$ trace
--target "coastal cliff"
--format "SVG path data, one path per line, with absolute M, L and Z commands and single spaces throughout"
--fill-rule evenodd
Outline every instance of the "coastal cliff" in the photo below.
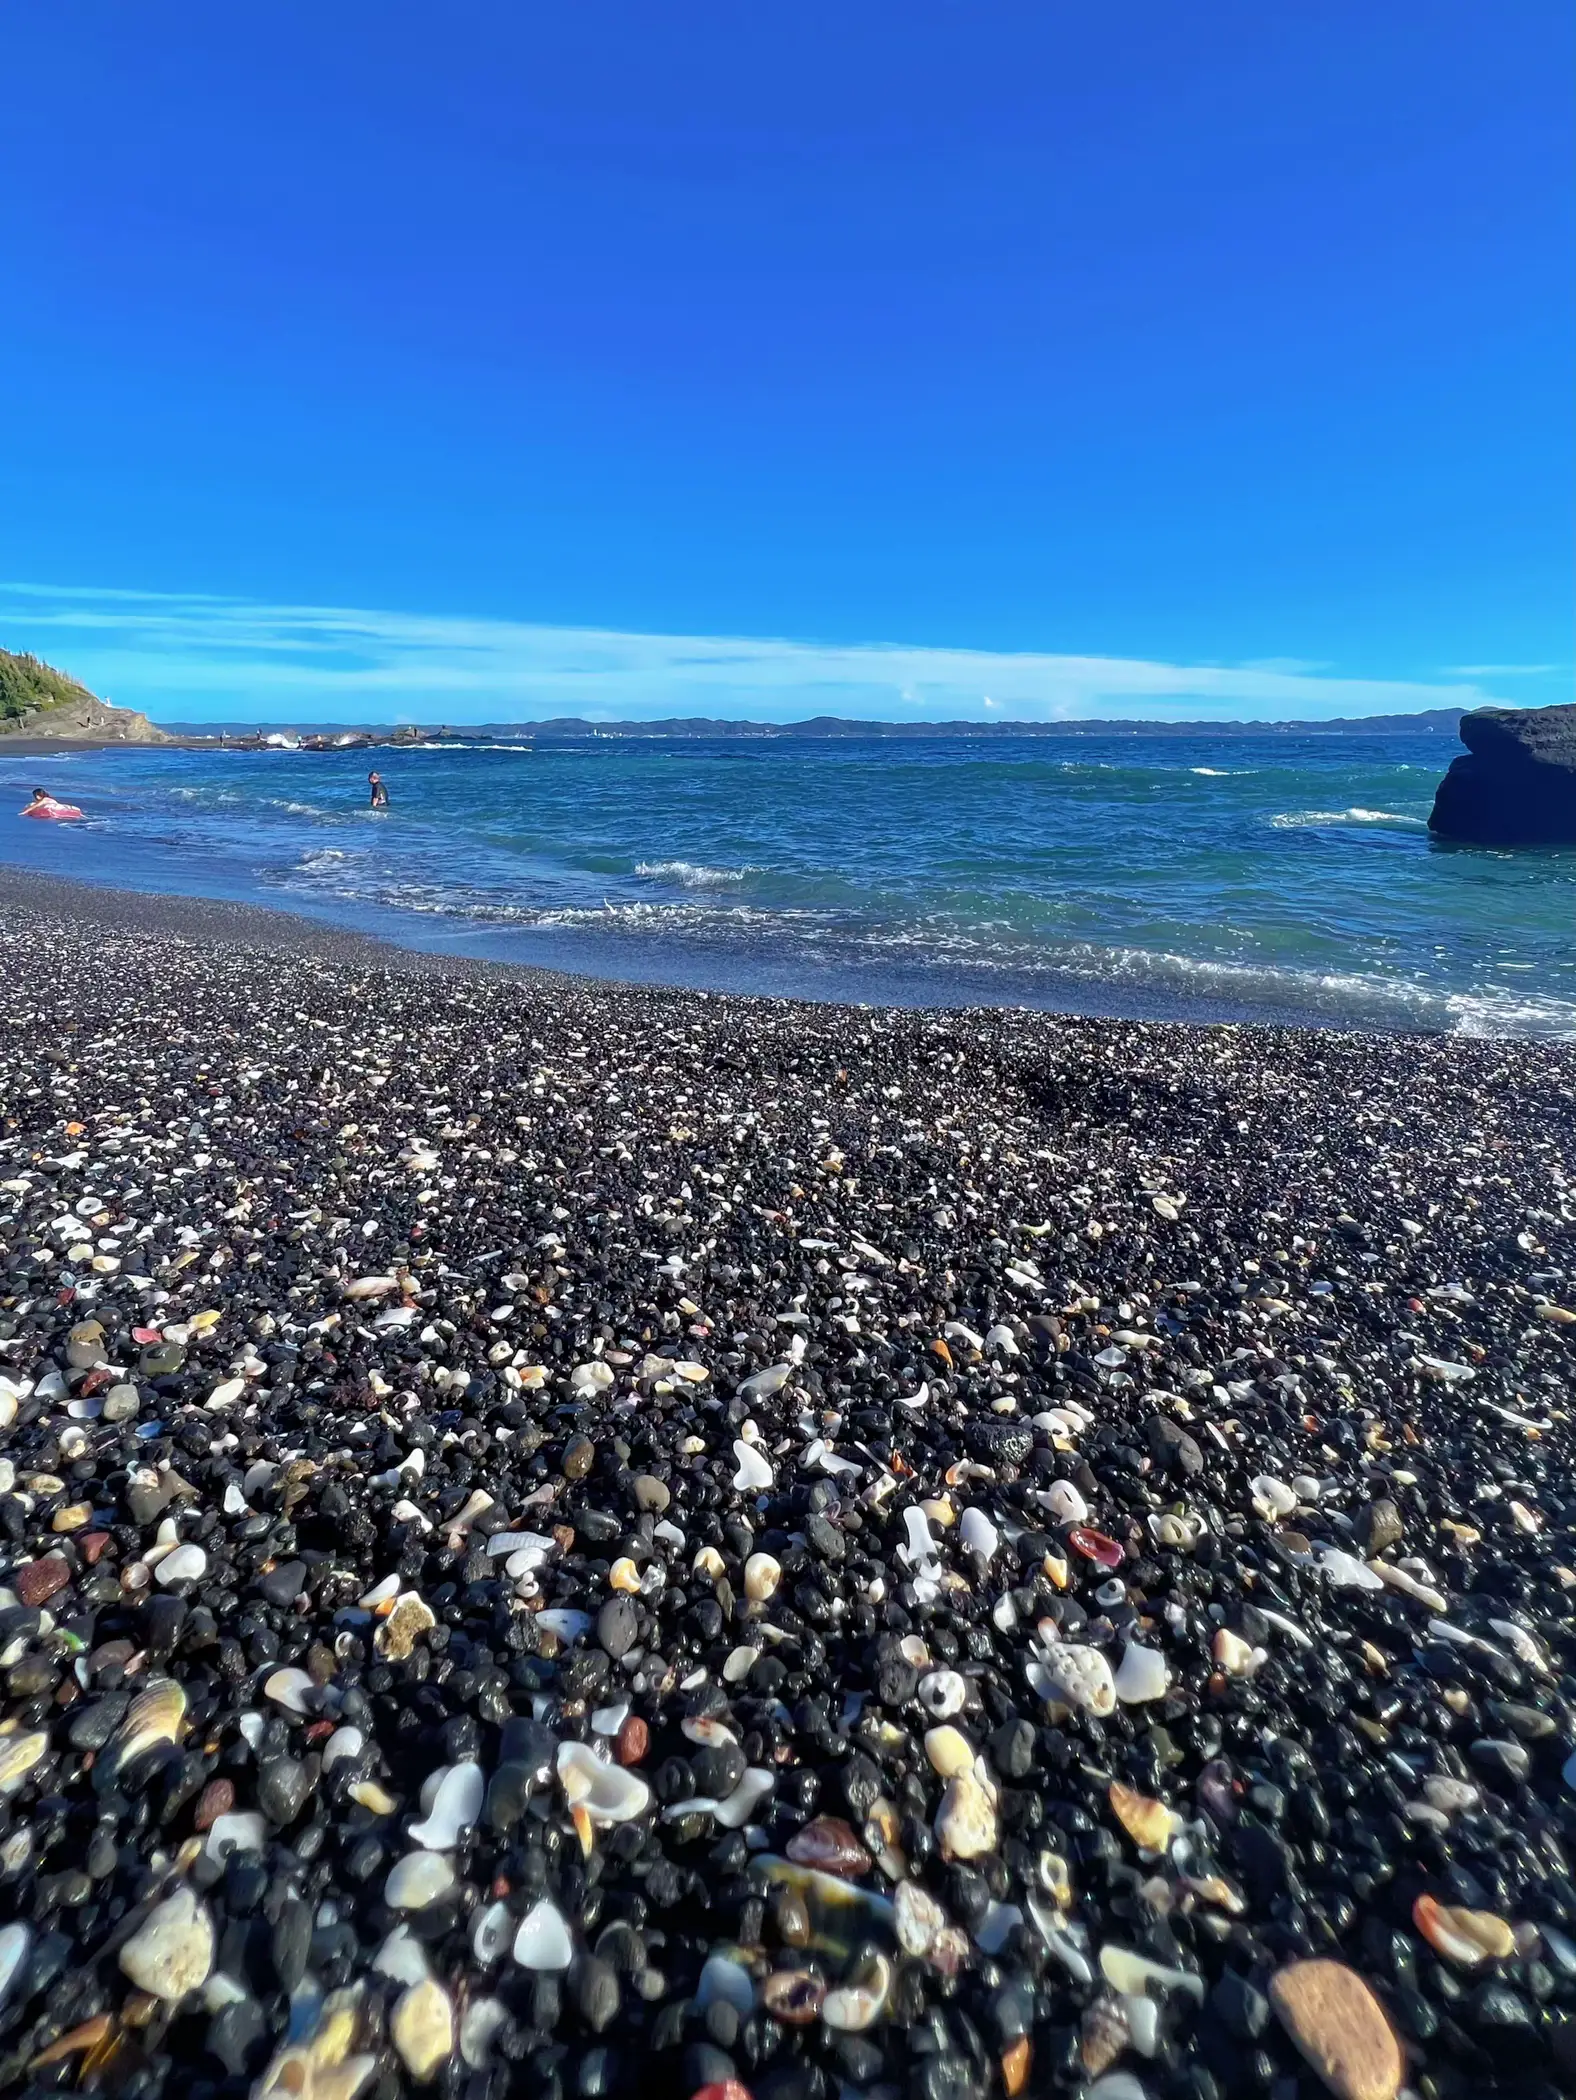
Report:
M 31 655 L 0 650 L 0 734 L 65 741 L 153 744 L 171 740 L 143 714 L 107 703 L 73 678 Z

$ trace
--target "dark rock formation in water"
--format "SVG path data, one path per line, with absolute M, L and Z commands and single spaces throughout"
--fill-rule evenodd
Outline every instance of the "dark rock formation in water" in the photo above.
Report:
M 1472 843 L 1499 845 L 1576 843 L 1576 704 L 1524 710 L 1488 709 L 1463 715 L 1459 730 L 1468 752 L 1455 759 L 1438 789 L 1429 828 L 1441 837 Z

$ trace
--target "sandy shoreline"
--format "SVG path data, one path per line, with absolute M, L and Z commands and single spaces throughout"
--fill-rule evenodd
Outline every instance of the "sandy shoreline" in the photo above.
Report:
M 581 981 L 394 950 L 278 913 L 5 877 L 0 893 L 0 1614 L 5 1626 L 0 1908 L 0 2083 L 90 2021 L 115 2061 L 164 2063 L 216 2100 L 323 2086 L 348 2047 L 378 2091 L 413 2094 L 458 2049 L 467 2095 L 829 2100 L 847 2085 L 894 2100 L 1293 2093 L 1300 2063 L 1360 2045 L 1372 2093 L 1418 2092 L 1544 2100 L 1576 2069 L 1576 1778 L 1576 1567 L 1574 1051 L 1548 1044 L 829 1006 Z

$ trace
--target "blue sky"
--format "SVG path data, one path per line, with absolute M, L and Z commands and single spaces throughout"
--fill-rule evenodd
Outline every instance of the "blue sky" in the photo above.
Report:
M 1310 715 L 1569 697 L 1572 657 L 1572 15 L 1565 0 L 1110 5 L 635 5 L 180 5 L 86 0 L 0 15 L 7 120 L 0 132 L 0 642 L 33 647 L 162 718 L 493 719 L 542 713 Z

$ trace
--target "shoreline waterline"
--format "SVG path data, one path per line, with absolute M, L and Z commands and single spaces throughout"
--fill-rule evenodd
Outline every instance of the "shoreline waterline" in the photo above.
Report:
M 830 1012 L 1001 1016 L 1012 1019 L 1148 1025 L 1181 1031 L 1225 1030 L 1267 1036 L 1308 1034 L 1404 1041 L 1563 1041 L 1558 1037 L 1501 1037 L 1420 1025 L 1383 1028 L 1312 1015 L 1200 1010 L 1206 1002 L 1189 1002 L 1186 1010 L 1158 1013 L 1150 1002 L 1128 1008 L 1091 996 L 1086 1004 L 954 996 L 917 970 L 908 981 L 870 982 L 868 997 L 856 997 L 839 978 L 815 990 L 607 970 L 606 957 L 586 956 L 582 965 L 487 952 L 483 938 L 461 932 L 449 941 L 420 937 L 427 929 L 358 925 L 344 913 L 183 891 L 132 888 L 82 877 L 44 875 L 0 861 L 0 911 L 123 933 L 317 959 L 442 978 L 495 978 L 576 988 L 589 994 L 673 996 L 678 999 L 731 1000 L 764 1007 Z
M 1470 850 L 1436 842 L 1426 830 L 1438 738 L 1137 738 L 1080 740 L 1075 752 L 1012 739 L 756 750 L 706 740 L 562 746 L 534 753 L 413 747 L 376 753 L 393 809 L 367 809 L 367 753 L 147 750 L 0 759 L 0 863 L 132 889 L 281 908 L 407 947 L 621 982 L 904 1007 L 997 1007 L 1142 1018 L 1576 1039 L 1576 853 Z M 24 798 L 36 775 L 86 814 L 70 828 L 18 823 L 2 798 Z

